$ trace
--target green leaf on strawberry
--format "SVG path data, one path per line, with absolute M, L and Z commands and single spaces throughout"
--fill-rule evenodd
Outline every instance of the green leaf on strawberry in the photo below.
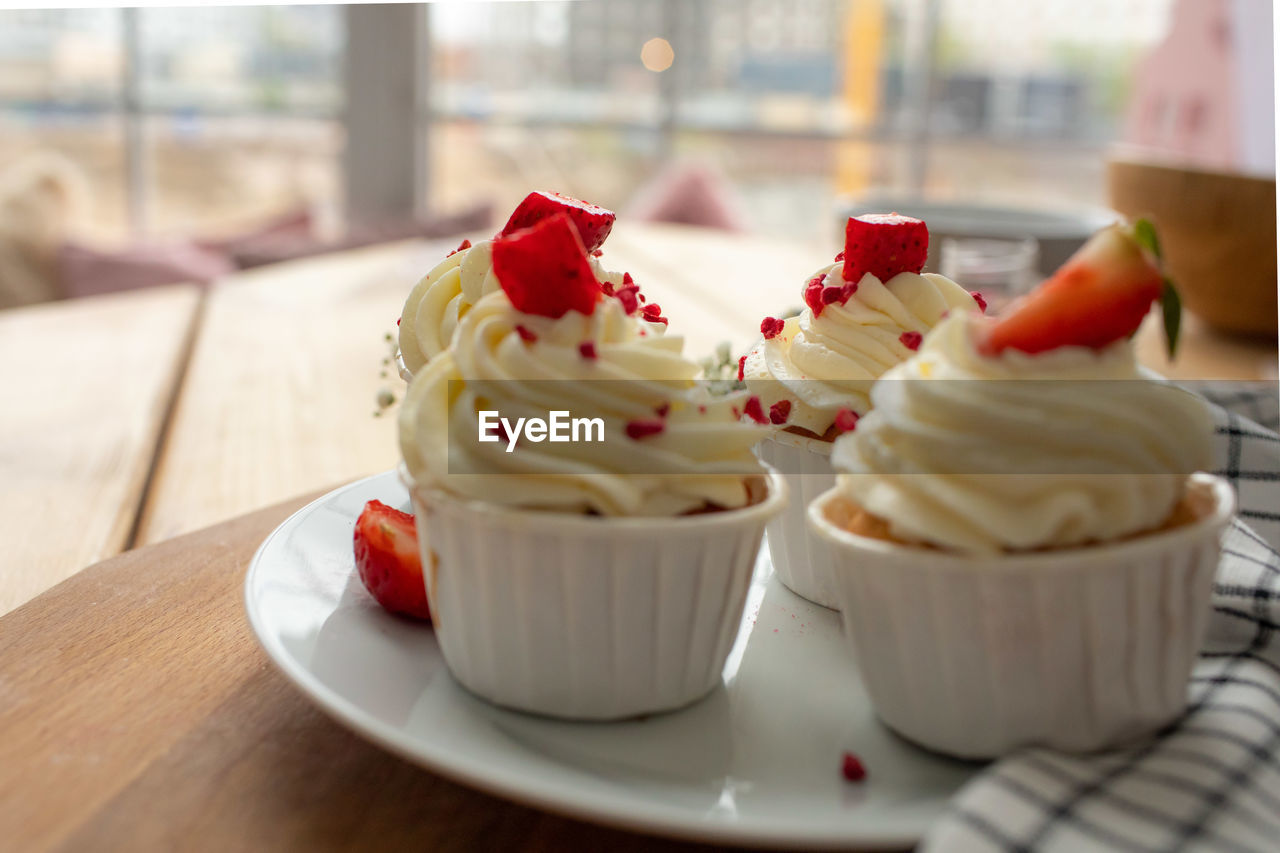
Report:
M 1133 223 L 1132 232 L 1134 240 L 1149 252 L 1158 261 L 1162 260 L 1162 255 L 1158 236 L 1154 226 L 1150 221 L 1143 217 Z
M 1180 330 L 1182 309 L 1180 296 L 1172 281 L 1166 277 L 1163 281 L 1163 285 L 1160 298 L 1167 351 L 1170 361 L 1175 357 Z

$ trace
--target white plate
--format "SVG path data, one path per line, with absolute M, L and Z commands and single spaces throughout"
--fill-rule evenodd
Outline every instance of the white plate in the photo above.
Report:
M 366 593 L 353 570 L 353 524 L 365 502 L 375 498 L 394 506 L 407 506 L 407 495 L 392 471 L 341 488 L 300 510 L 272 533 L 259 549 L 245 578 L 248 619 L 268 655 L 297 686 L 334 718 L 381 746 L 450 778 L 520 802 L 608 825 L 701 841 L 808 848 L 833 846 L 902 847 L 914 845 L 957 789 L 982 766 L 936 757 L 897 738 L 875 719 L 851 658 L 842 645 L 837 614 L 799 599 L 774 580 L 764 547 L 740 634 L 725 669 L 723 687 L 688 709 L 629 722 L 573 724 L 501 710 L 469 694 L 448 675 L 430 629 L 386 614 Z M 839 767 L 845 749 L 858 754 L 869 775 L 860 785 L 844 782 Z

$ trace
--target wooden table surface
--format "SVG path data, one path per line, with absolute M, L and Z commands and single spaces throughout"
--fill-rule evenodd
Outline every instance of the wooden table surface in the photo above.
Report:
M 7 544 L 0 567 L 0 839 L 19 839 L 15 849 L 39 849 L 361 847 L 372 838 L 391 848 L 489 845 L 520 840 L 539 846 L 648 846 L 648 841 L 504 804 L 408 766 L 332 725 L 270 668 L 247 632 L 239 587 L 252 550 L 303 496 L 395 465 L 394 413 L 375 418 L 377 391 L 403 387 L 384 360 L 403 300 L 413 282 L 458 241 L 396 243 L 274 266 L 230 277 L 204 292 L 189 285 L 0 312 L 0 375 L 7 395 L 0 422 L 0 522 Z M 606 266 L 631 272 L 684 336 L 689 354 L 706 355 L 722 340 L 741 352 L 757 337 L 760 317 L 798 304 L 801 282 L 836 249 L 677 226 L 619 224 L 606 248 Z M 1180 378 L 1274 379 L 1275 342 L 1242 342 L 1217 336 L 1191 318 L 1177 363 L 1165 363 L 1156 326 L 1145 326 L 1136 342 L 1143 361 Z M 140 545 L 149 545 L 83 571 L 86 566 Z

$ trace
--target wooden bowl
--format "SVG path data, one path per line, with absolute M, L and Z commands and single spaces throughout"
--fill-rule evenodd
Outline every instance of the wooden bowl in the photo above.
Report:
M 1157 226 L 1167 271 L 1177 285 L 1185 306 L 1212 327 L 1228 333 L 1275 336 L 1277 329 L 1277 248 L 1275 180 L 1198 170 L 1117 156 L 1108 162 L 1108 182 L 1111 205 L 1129 218 L 1145 216 Z

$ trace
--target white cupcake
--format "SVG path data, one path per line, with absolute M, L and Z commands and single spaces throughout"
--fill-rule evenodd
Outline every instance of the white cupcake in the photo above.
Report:
M 870 387 L 885 371 L 911 357 L 923 336 L 950 312 L 978 312 L 984 306 L 976 297 L 940 274 L 919 274 L 920 267 L 903 258 L 908 268 L 890 275 L 896 267 L 874 263 L 877 249 L 866 236 L 906 229 L 923 241 L 914 263 L 923 264 L 928 235 L 923 223 L 905 217 L 872 217 L 873 221 L 849 220 L 863 231 L 850 238 L 841 257 L 806 280 L 801 292 L 807 307 L 797 316 L 787 319 L 765 318 L 760 329 L 765 337 L 741 363 L 741 377 L 760 402 L 760 419 L 770 421 L 776 432 L 759 447 L 760 458 L 788 476 L 793 499 L 786 512 L 768 526 L 769 551 L 779 579 L 798 595 L 828 608 L 836 608 L 824 551 L 815 548 L 805 524 L 805 508 L 814 498 L 834 485 L 835 475 L 829 464 L 832 440 L 856 427 L 857 419 L 871 410 Z
M 1079 751 L 1107 748 L 1150 733 L 1176 718 L 1185 706 L 1187 681 L 1205 630 L 1221 537 L 1234 512 L 1234 496 L 1227 481 L 1199 472 L 1211 464 L 1212 419 L 1203 400 L 1175 386 L 1143 377 L 1127 338 L 1164 286 L 1158 270 L 1127 229 L 1104 230 L 1041 289 L 996 322 L 957 314 L 938 325 L 914 357 L 886 373 L 872 390 L 873 411 L 832 450 L 839 483 L 809 507 L 809 523 L 832 554 L 834 590 L 868 692 L 882 720 L 911 740 L 953 755 L 985 759 L 1032 743 Z
M 411 383 L 400 418 L 401 445 L 420 538 L 429 600 L 444 660 L 461 684 L 490 701 L 517 709 L 573 719 L 611 719 L 676 708 L 700 698 L 714 687 L 736 632 L 765 523 L 785 505 L 786 486 L 750 453 L 762 430 L 736 419 L 743 398 L 709 398 L 693 382 L 698 366 L 681 355 L 682 339 L 657 333 L 666 319 L 640 308 L 635 289 L 599 288 L 578 245 L 576 258 L 564 259 L 565 223 L 549 222 L 495 244 L 494 266 L 503 289 L 482 298 L 461 318 L 450 348 L 426 364 Z M 598 441 L 554 443 L 527 435 L 512 444 L 478 437 L 479 412 L 490 409 L 513 421 L 560 411 L 602 421 Z M 504 270 L 504 245 L 516 256 Z

